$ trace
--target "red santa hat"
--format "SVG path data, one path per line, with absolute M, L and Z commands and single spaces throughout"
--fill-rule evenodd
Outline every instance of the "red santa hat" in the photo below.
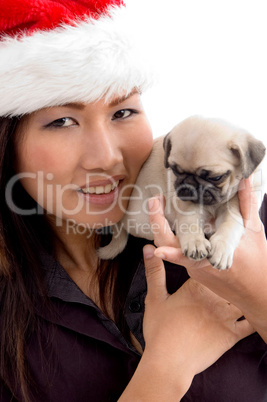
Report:
M 127 23 L 122 0 L 0 0 L 0 116 L 11 116 L 28 114 L 44 107 L 55 106 L 73 102 L 91 102 L 104 97 L 107 101 L 116 94 L 127 93 L 136 87 L 141 90 L 147 85 L 148 77 L 145 67 L 136 53 L 136 49 L 126 33 Z

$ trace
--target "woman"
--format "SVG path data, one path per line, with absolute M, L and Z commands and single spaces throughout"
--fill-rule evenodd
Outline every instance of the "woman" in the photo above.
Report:
M 147 83 L 144 71 L 120 30 L 120 21 L 109 7 L 119 8 L 121 1 L 35 1 L 13 0 L 7 4 L 0 0 L 0 16 L 2 37 L 0 47 L 1 98 L 0 102 L 1 168 L 1 269 L 0 354 L 1 401 L 126 401 L 143 400 L 147 401 L 198 400 L 213 401 L 217 391 L 211 388 L 208 395 L 201 384 L 206 372 L 216 374 L 215 361 L 229 361 L 228 370 L 236 369 L 231 353 L 254 369 L 258 363 L 245 354 L 246 346 L 257 351 L 257 360 L 264 358 L 265 346 L 247 319 L 239 320 L 244 312 L 188 276 L 184 268 L 166 264 L 166 280 L 162 260 L 154 256 L 154 246 L 146 245 L 142 256 L 143 241 L 131 238 L 125 252 L 115 260 L 108 262 L 99 261 L 96 249 L 109 239 L 108 226 L 121 220 L 137 175 L 152 148 L 152 134 L 140 101 L 140 93 Z M 154 238 L 158 245 L 178 246 L 170 233 L 166 238 Z M 257 371 L 258 399 L 262 397 L 263 373 Z M 226 389 L 223 398 L 230 392 L 241 394 L 238 385 L 233 389 Z M 237 347 L 219 359 L 230 348 L 248 335 Z M 156 218 L 162 223 L 164 217 L 158 214 Z M 229 371 L 220 369 L 220 376 Z M 215 291 L 220 291 L 218 279 Z M 199 281 L 206 279 L 199 275 Z

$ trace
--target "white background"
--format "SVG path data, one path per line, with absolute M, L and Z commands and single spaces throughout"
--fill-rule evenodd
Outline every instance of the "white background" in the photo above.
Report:
M 143 41 L 147 55 L 156 69 L 157 81 L 143 96 L 143 102 L 155 136 L 166 134 L 176 124 L 183 119 L 194 114 L 225 119 L 250 131 L 253 135 L 267 143 L 267 0 L 161 0 L 126 0 L 125 2 L 135 24 L 135 34 L 139 41 Z

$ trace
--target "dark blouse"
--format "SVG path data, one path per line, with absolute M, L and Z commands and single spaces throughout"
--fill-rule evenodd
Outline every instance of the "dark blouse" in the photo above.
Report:
M 140 360 L 140 355 L 130 343 L 126 341 L 113 321 L 105 317 L 95 304 L 81 291 L 64 270 L 52 257 L 46 255 L 43 259 L 54 314 L 40 310 L 41 324 L 41 343 L 43 352 L 41 356 L 37 337 L 33 335 L 28 343 L 27 356 L 30 367 L 34 375 L 35 385 L 31 388 L 40 390 L 34 394 L 36 402 L 96 402 L 117 401 L 133 374 Z M 267 346 L 258 334 L 253 334 L 237 344 L 208 369 L 194 378 L 192 385 L 181 401 L 208 402 L 262 402 L 267 401 Z M 140 240 L 131 238 L 127 252 L 128 259 L 124 259 L 125 270 L 128 270 L 131 283 L 124 309 L 126 321 L 131 331 L 144 347 L 144 341 L 142 333 L 142 323 L 146 285 Z M 168 290 L 171 294 L 189 278 L 185 269 L 171 264 L 166 264 Z M 0 401 L 5 402 L 12 400 L 8 389 L 1 387 Z M 267 223 L 267 200 L 266 198 L 262 212 L 263 221 Z

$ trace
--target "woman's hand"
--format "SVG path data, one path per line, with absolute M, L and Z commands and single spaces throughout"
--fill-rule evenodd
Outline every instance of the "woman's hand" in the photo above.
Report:
M 223 354 L 241 339 L 254 332 L 252 327 L 247 320 L 237 321 L 242 315 L 241 311 L 193 279 L 189 279 L 185 284 L 172 295 L 168 294 L 166 286 L 166 277 L 164 265 L 161 259 L 154 255 L 155 248 L 151 245 L 146 245 L 144 249 L 144 256 L 147 284 L 147 294 L 145 302 L 145 311 L 143 329 L 146 346 L 140 363 L 133 377 L 120 401 L 140 400 L 150 402 L 157 400 L 170 402 L 179 400 L 188 390 L 195 374 L 201 372 L 211 365 Z
M 206 286 L 214 292 L 235 305 L 239 308 L 265 341 L 267 340 L 267 245 L 263 226 L 258 215 L 258 208 L 256 198 L 251 189 L 249 180 L 243 180 L 241 188 L 239 192 L 240 206 L 241 212 L 244 220 L 245 232 L 238 247 L 235 251 L 233 265 L 228 271 L 219 271 L 212 267 L 206 259 L 199 262 L 195 262 L 185 257 L 179 247 L 178 239 L 169 231 L 163 230 L 166 225 L 166 221 L 161 207 L 161 213 L 154 214 L 153 209 L 159 209 L 160 200 L 155 199 L 150 218 L 155 227 L 162 228 L 154 234 L 155 243 L 158 247 L 155 252 L 156 256 L 174 263 L 185 266 L 190 276 Z
M 162 357 L 168 366 L 196 374 L 204 370 L 217 360 L 225 351 L 229 349 L 239 340 L 253 332 L 251 325 L 246 320 L 236 321 L 242 316 L 242 312 L 227 301 L 223 299 L 201 284 L 191 278 L 172 295 L 167 293 L 165 270 L 162 260 L 154 256 L 154 247 L 148 244 L 144 249 L 147 284 L 147 294 L 145 302 L 145 313 L 143 327 L 147 350 L 154 356 Z

